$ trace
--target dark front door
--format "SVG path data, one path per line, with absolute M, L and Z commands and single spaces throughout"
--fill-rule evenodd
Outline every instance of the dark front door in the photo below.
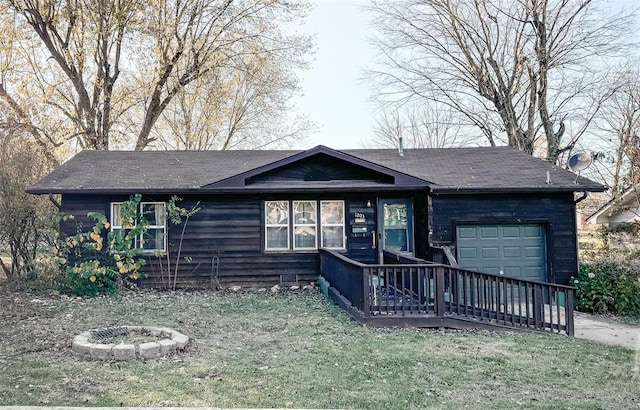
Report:
M 413 216 L 412 201 L 409 199 L 379 199 L 378 205 L 379 253 L 379 259 L 381 264 L 383 259 L 383 250 L 399 253 L 404 253 L 412 255 L 414 250 L 413 243 Z

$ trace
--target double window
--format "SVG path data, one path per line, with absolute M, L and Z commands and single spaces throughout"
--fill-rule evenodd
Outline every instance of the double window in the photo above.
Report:
M 265 201 L 265 250 L 314 250 L 320 247 L 335 249 L 345 249 L 345 222 L 344 201 L 333 200 L 329 201 L 299 200 L 290 201 L 286 200 L 279 201 Z
M 166 251 L 166 205 L 162 202 L 141 202 L 137 211 L 138 219 L 122 220 L 121 214 L 123 203 L 111 203 L 111 231 L 125 235 L 126 231 L 133 228 L 139 223 L 141 219 L 145 220 L 148 228 L 144 234 L 136 237 L 134 246 L 141 248 L 146 252 L 162 251 Z

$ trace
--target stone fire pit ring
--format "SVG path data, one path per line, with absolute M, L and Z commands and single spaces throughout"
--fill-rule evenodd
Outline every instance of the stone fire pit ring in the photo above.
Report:
M 152 336 L 161 337 L 162 339 L 155 341 L 136 344 L 119 343 L 121 344 L 94 342 L 94 332 L 104 330 L 102 329 L 93 329 L 82 333 L 74 337 L 72 345 L 72 351 L 79 356 L 90 359 L 108 361 L 114 360 L 119 361 L 125 361 L 155 359 L 165 356 L 169 356 L 179 350 L 183 350 L 189 341 L 189 337 L 172 329 L 164 327 L 142 326 L 122 326 L 118 328 L 127 331 L 132 331 L 149 332 Z

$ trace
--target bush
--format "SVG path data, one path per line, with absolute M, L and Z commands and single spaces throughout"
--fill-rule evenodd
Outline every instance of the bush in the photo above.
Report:
M 51 234 L 55 231 L 54 220 L 55 208 L 52 201 L 44 196 L 37 196 L 26 193 L 25 189 L 39 179 L 49 167 L 37 148 L 15 136 L 3 134 L 0 140 L 0 250 L 5 259 L 0 258 L 0 272 L 10 280 L 22 278 L 28 275 L 33 275 L 42 246 L 50 239 Z
M 141 256 L 143 249 L 137 246 L 135 238 L 145 233 L 148 228 L 148 222 L 138 212 L 138 206 L 141 200 L 141 195 L 137 194 L 130 197 L 128 201 L 122 203 L 120 214 L 120 218 L 126 225 L 125 229 L 109 231 L 110 224 L 105 215 L 97 212 L 91 212 L 87 215 L 95 220 L 95 224 L 89 232 L 78 227 L 78 234 L 59 240 L 53 250 L 61 270 L 60 291 L 67 293 L 94 296 L 99 293 L 117 293 L 124 287 L 132 288 L 136 286 L 136 281 L 142 277 L 140 269 L 145 263 L 145 259 Z
M 572 278 L 572 282 L 577 289 L 576 293 L 577 301 L 577 310 L 586 312 L 599 313 L 609 313 L 617 315 L 640 317 L 640 271 L 633 265 L 611 260 L 606 260 L 581 264 L 577 278 Z
M 71 295 L 86 296 L 95 296 L 102 293 L 116 294 L 120 292 L 115 278 L 109 278 L 105 275 L 99 275 L 95 281 L 86 280 L 87 279 L 70 270 L 68 270 L 61 273 L 57 285 L 60 292 Z

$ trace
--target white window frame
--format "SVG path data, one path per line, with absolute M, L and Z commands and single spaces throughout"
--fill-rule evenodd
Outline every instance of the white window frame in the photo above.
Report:
M 265 226 L 264 231 L 264 245 L 266 251 L 283 251 L 290 250 L 291 246 L 291 220 L 292 222 L 291 213 L 291 202 L 288 200 L 275 200 L 271 201 L 265 201 L 264 206 L 264 210 L 265 214 L 264 219 Z M 286 223 L 282 223 L 268 224 L 268 207 L 270 203 L 287 203 L 287 216 Z M 268 228 L 272 228 L 274 227 L 282 227 L 286 228 L 286 233 L 287 243 L 286 247 L 269 247 L 268 240 Z
M 324 247 L 328 249 L 341 250 L 346 250 L 346 236 L 345 232 L 346 226 L 346 206 L 344 200 L 321 200 L 321 201 L 310 199 L 297 199 L 295 200 L 278 200 L 264 201 L 264 249 L 266 251 L 277 251 L 281 252 L 290 251 L 314 251 L 323 247 L 324 240 L 323 236 L 323 227 L 341 227 L 342 241 L 342 246 L 338 247 Z M 315 203 L 316 211 L 316 222 L 313 224 L 307 224 L 295 223 L 295 216 L 294 214 L 295 204 L 302 202 L 310 202 Z M 286 203 L 288 211 L 287 222 L 279 224 L 268 224 L 267 221 L 268 204 L 275 202 Z M 315 247 L 295 247 L 295 227 L 305 226 L 314 227 L 316 235 L 315 240 Z M 322 207 L 324 203 L 333 203 L 335 202 L 341 203 L 342 209 L 342 223 L 322 224 Z M 287 247 L 268 247 L 268 236 L 267 232 L 269 227 L 283 227 L 287 229 Z
M 293 241 L 293 250 L 314 250 L 318 249 L 318 201 L 314 200 L 291 200 L 292 208 L 292 219 L 291 217 L 292 229 L 291 234 Z M 295 218 L 295 214 L 296 204 L 300 203 L 313 203 L 315 210 L 315 222 L 311 223 L 296 223 Z M 296 227 L 312 227 L 314 230 L 314 247 L 296 247 L 295 235 Z
M 162 244 L 162 248 L 150 249 L 143 249 L 143 253 L 146 254 L 157 252 L 167 252 L 167 229 L 166 218 L 165 216 L 161 225 L 157 224 L 148 226 L 149 229 L 161 229 L 163 238 Z M 119 225 L 115 223 L 116 219 L 120 221 L 119 211 L 117 214 L 114 208 L 119 205 L 121 206 L 124 202 L 111 202 L 110 207 L 110 231 L 118 230 L 123 231 L 130 228 L 125 228 L 122 224 L 121 220 Z M 138 206 L 138 214 L 142 216 L 143 205 L 163 205 L 165 215 L 166 217 L 166 203 L 162 202 L 141 202 Z M 143 239 L 141 236 L 137 236 L 134 240 L 134 246 L 137 248 L 143 248 Z M 134 228 L 138 222 L 134 221 Z
M 162 219 L 163 222 L 160 226 L 159 224 L 153 225 L 150 224 L 147 226 L 148 230 L 153 229 L 158 229 L 162 230 L 162 248 L 148 249 L 143 249 L 143 253 L 153 253 L 158 251 L 162 252 L 166 252 L 167 248 L 167 240 L 166 217 L 166 203 L 162 202 L 140 202 L 139 207 L 139 213 L 140 217 L 144 217 L 143 211 L 144 205 L 150 205 L 161 206 L 164 208 L 162 213 L 164 217 Z M 137 239 L 137 243 L 140 248 L 144 248 L 144 239 L 141 235 Z
M 110 205 L 110 209 L 111 213 L 110 218 L 110 232 L 114 232 L 116 229 L 122 232 L 128 229 L 132 228 L 125 228 L 121 220 L 119 210 L 117 213 L 115 210 L 116 206 L 120 207 L 124 202 L 112 202 Z M 137 237 L 134 241 L 134 247 L 137 247 Z M 116 225 L 116 218 L 120 223 Z M 134 220 L 134 227 L 136 222 Z
M 319 222 L 320 228 L 320 246 L 329 249 L 337 249 L 342 250 L 346 249 L 346 240 L 345 233 L 346 217 L 345 200 L 324 200 L 320 202 Z M 338 202 L 342 204 L 342 223 L 323 223 L 323 204 L 331 202 Z M 342 247 L 324 247 L 324 234 L 323 227 L 334 227 L 337 226 L 341 227 L 342 237 Z

